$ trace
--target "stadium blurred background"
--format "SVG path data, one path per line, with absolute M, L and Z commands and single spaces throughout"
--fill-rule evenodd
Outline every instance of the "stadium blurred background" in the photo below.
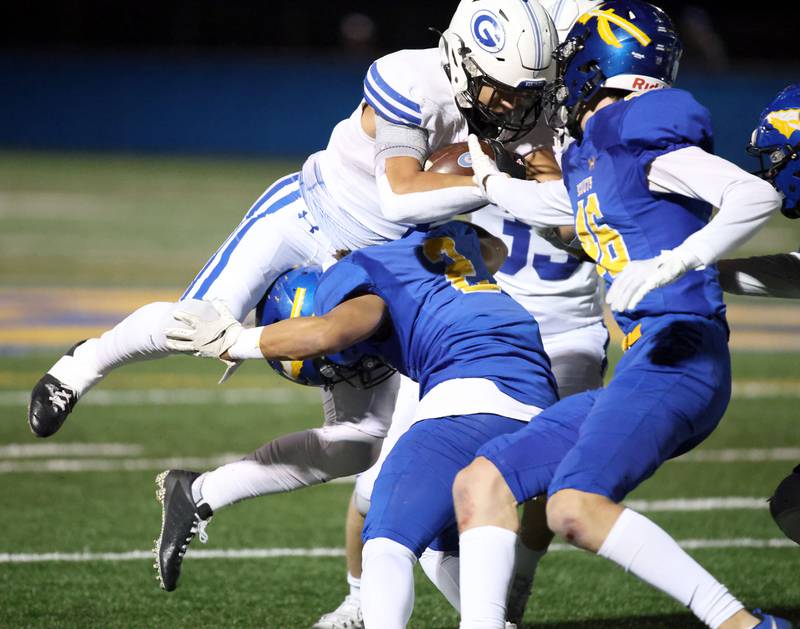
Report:
M 263 365 L 249 365 L 224 387 L 217 387 L 218 366 L 184 358 L 134 365 L 116 373 L 83 400 L 61 434 L 47 442 L 35 442 L 23 420 L 29 390 L 41 374 L 71 343 L 106 329 L 139 305 L 157 299 L 174 300 L 260 192 L 277 177 L 297 169 L 304 155 L 325 146 L 330 128 L 358 104 L 363 74 L 375 57 L 398 48 L 435 46 L 437 37 L 427 27 L 444 29 L 456 2 L 353 2 L 259 3 L 249 0 L 176 2 L 76 0 L 5 7 L 0 22 L 0 440 L 0 626 L 227 626 L 308 627 L 320 613 L 335 607 L 345 590 L 342 551 L 343 511 L 352 485 L 344 483 L 236 506 L 215 519 L 206 556 L 192 548 L 182 587 L 171 596 L 157 590 L 145 552 L 160 523 L 151 478 L 166 466 L 205 468 L 249 451 L 275 435 L 321 423 L 317 392 L 280 381 Z M 632 496 L 749 603 L 800 616 L 799 555 L 772 524 L 763 499 L 800 458 L 797 404 L 800 393 L 800 327 L 793 302 L 730 299 L 736 394 L 721 429 L 696 453 L 668 465 Z M 683 35 L 686 50 L 678 85 L 691 90 L 713 112 L 718 153 L 750 169 L 754 167 L 743 148 L 760 111 L 778 89 L 797 79 L 799 50 L 788 8 L 664 2 Z M 558 550 L 545 559 L 526 621 L 533 627 L 696 627 L 683 609 L 594 558 Z M 800 226 L 778 216 L 741 254 L 796 250 Z M 421 579 L 413 627 L 454 627 L 456 615 Z

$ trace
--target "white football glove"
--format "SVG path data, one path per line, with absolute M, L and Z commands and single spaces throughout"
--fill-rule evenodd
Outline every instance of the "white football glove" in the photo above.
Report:
M 659 256 L 650 259 L 630 261 L 616 277 L 606 295 L 605 299 L 611 310 L 620 312 L 633 309 L 651 290 L 667 285 L 675 280 L 692 268 L 681 256 L 678 252 L 671 250 L 663 250 Z
M 212 301 L 212 305 L 217 314 L 217 318 L 205 319 L 192 312 L 184 311 L 177 311 L 173 313 L 173 317 L 177 322 L 184 323 L 187 327 L 175 327 L 165 329 L 166 345 L 170 350 L 183 353 L 189 353 L 199 357 L 218 358 L 234 344 L 243 330 L 243 326 L 237 321 L 224 303 L 220 301 Z
M 478 139 L 473 133 L 468 136 L 468 145 L 472 162 L 473 176 L 473 181 L 485 195 L 487 191 L 488 178 L 495 176 L 509 177 L 508 173 L 504 173 L 499 170 L 494 160 L 492 159 L 483 152 Z

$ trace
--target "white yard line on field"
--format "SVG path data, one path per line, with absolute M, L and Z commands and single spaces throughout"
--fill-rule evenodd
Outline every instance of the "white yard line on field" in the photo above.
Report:
M 74 442 L 72 443 L 58 443 L 8 444 L 0 446 L 0 459 L 17 458 L 26 458 L 64 456 L 74 456 L 78 457 L 87 456 L 137 456 L 142 454 L 144 447 L 139 444 L 115 443 L 84 443 Z
M 800 448 L 730 448 L 728 449 L 701 449 L 692 451 L 677 458 L 673 461 L 693 463 L 716 462 L 726 463 L 743 462 L 790 461 L 795 462 L 800 461 Z
M 746 510 L 759 510 L 766 509 L 768 504 L 766 498 L 748 497 L 709 497 L 707 498 L 684 498 L 653 500 L 633 500 L 625 501 L 626 506 L 641 512 L 686 512 L 741 509 Z
M 345 553 L 344 548 L 253 548 L 249 549 L 226 549 L 212 550 L 192 549 L 187 554 L 187 558 L 196 559 L 264 559 L 294 557 L 342 557 Z M 152 560 L 153 556 L 151 551 L 140 550 L 124 552 L 80 552 L 70 553 L 62 552 L 40 553 L 0 553 L 0 564 L 15 563 L 60 562 L 78 562 Z M 770 539 L 735 538 L 731 539 L 688 539 L 677 542 L 684 548 L 690 550 L 705 549 L 747 549 L 791 548 L 797 546 L 793 541 L 784 538 Z M 565 544 L 552 544 L 548 552 L 559 552 L 577 550 L 573 547 Z
M 80 400 L 80 406 L 142 406 L 165 405 L 202 405 L 220 403 L 228 405 L 249 404 L 281 404 L 303 402 L 321 402 L 320 393 L 316 388 L 298 386 L 284 389 L 246 388 L 185 388 L 163 389 L 137 389 L 125 390 L 103 389 L 93 391 Z M 26 407 L 30 398 L 30 391 L 17 391 L 0 391 L 0 406 L 10 407 L 15 406 Z
M 82 472 L 142 471 L 178 468 L 199 469 L 214 468 L 223 464 L 241 459 L 245 455 L 232 453 L 225 453 L 209 457 L 134 458 L 124 459 L 103 459 L 99 458 L 85 459 L 47 459 L 32 461 L 0 461 L 0 474 L 17 473 L 49 473 Z
M 242 388 L 172 388 L 134 389 L 126 390 L 104 389 L 94 390 L 81 400 L 80 406 L 142 406 L 165 405 L 202 405 L 216 403 L 231 405 L 260 404 L 281 404 L 301 402 L 313 403 L 321 401 L 317 388 L 296 386 L 288 388 L 277 388 L 271 389 L 254 387 Z M 745 399 L 780 398 L 800 399 L 800 381 L 792 380 L 736 380 L 733 384 L 733 398 Z M 26 407 L 30 398 L 30 391 L 25 390 L 0 391 L 0 407 Z
M 2 460 L 6 459 L 17 459 L 33 455 L 0 454 L 0 474 L 21 473 L 113 472 L 158 470 L 172 468 L 208 469 L 243 458 L 245 454 L 235 453 L 224 453 L 203 457 L 127 458 L 88 458 L 78 459 L 56 458 L 44 458 L 36 460 Z M 677 463 L 710 463 L 767 462 L 800 462 L 800 448 L 773 448 L 771 449 L 712 449 L 693 451 L 673 460 Z M 352 478 L 338 479 L 331 482 L 351 482 Z

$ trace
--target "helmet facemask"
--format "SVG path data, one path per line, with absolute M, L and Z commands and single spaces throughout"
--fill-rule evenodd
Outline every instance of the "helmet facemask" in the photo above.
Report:
M 494 79 L 484 73 L 471 56 L 464 56 L 462 66 L 467 78 L 467 89 L 456 95 L 456 102 L 468 122 L 469 126 L 479 137 L 506 142 L 517 140 L 533 129 L 541 113 L 546 84 L 544 79 L 529 82 L 523 87 L 512 87 Z
M 788 144 L 767 146 L 763 147 L 757 146 L 757 137 L 758 130 L 756 130 L 751 141 L 746 148 L 748 153 L 759 159 L 760 168 L 753 174 L 767 181 L 783 193 L 784 198 L 781 211 L 784 216 L 791 219 L 800 219 L 800 143 L 794 145 Z
M 580 121 L 586 111 L 594 101 L 596 96 L 606 79 L 599 65 L 594 59 L 573 71 L 573 78 L 577 72 L 580 77 L 580 88 L 571 90 L 564 80 L 566 70 L 573 58 L 583 50 L 584 44 L 589 32 L 567 40 L 557 48 L 554 54 L 557 66 L 557 78 L 548 88 L 544 99 L 546 123 L 553 129 L 565 128 L 573 138 L 579 139 L 582 133 Z
M 375 356 L 363 356 L 354 363 L 345 365 L 334 362 L 325 358 L 317 360 L 317 367 L 323 382 L 323 387 L 329 389 L 343 382 L 357 389 L 368 389 L 383 383 L 397 371 L 380 358 Z

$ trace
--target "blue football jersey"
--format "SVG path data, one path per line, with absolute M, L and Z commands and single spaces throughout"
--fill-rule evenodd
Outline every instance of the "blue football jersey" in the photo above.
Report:
M 710 219 L 712 208 L 708 203 L 677 195 L 656 194 L 650 191 L 647 176 L 649 165 L 660 155 L 689 146 L 697 146 L 709 152 L 713 151 L 711 122 L 708 111 L 686 91 L 668 88 L 641 93 L 603 108 L 588 120 L 581 142 L 574 142 L 566 151 L 562 163 L 564 178 L 574 208 L 576 230 L 584 249 L 597 262 L 597 270 L 609 286 L 630 260 L 647 259 L 678 246 L 691 234 L 705 226 Z M 670 285 L 651 291 L 634 310 L 615 314 L 616 321 L 626 333 L 643 317 L 680 313 L 724 317 L 725 308 L 715 266 L 711 265 L 702 271 L 691 271 Z
M 557 401 L 556 387 L 548 358 L 543 348 L 537 323 L 529 313 L 496 285 L 481 256 L 478 235 L 468 223 L 453 221 L 427 231 L 417 230 L 400 240 L 355 251 L 324 273 L 315 292 L 315 313 L 323 315 L 350 297 L 368 293 L 380 296 L 388 306 L 392 332 L 385 338 L 369 340 L 358 347 L 363 353 L 380 355 L 401 372 L 420 384 L 420 397 L 439 383 L 456 378 L 483 378 L 493 381 L 501 391 L 521 402 L 543 408 Z

